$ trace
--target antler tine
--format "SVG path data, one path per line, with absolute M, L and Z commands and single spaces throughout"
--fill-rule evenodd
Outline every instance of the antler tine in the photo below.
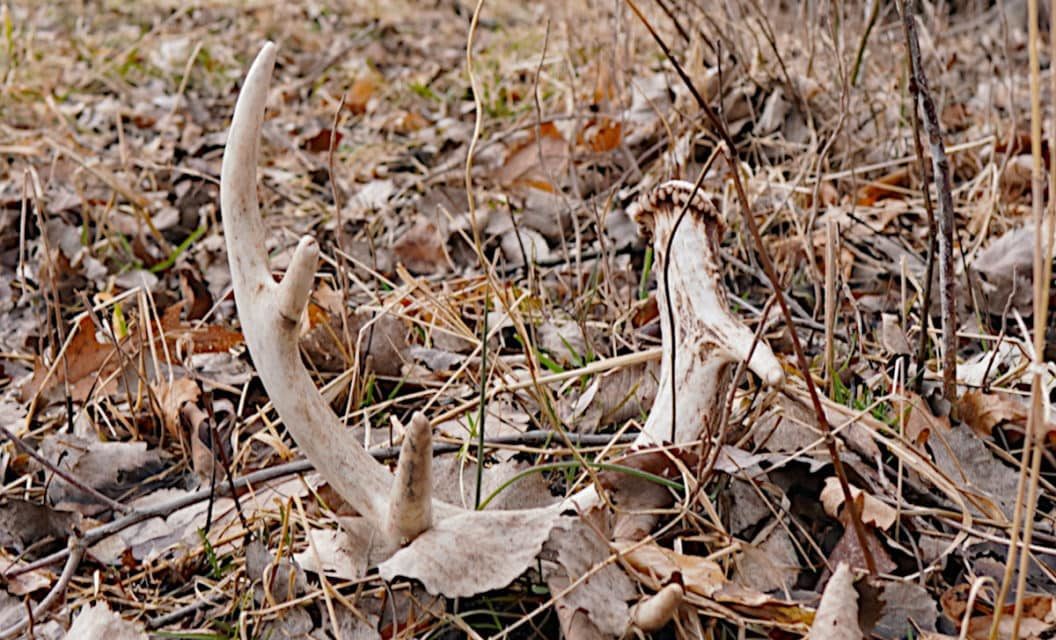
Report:
M 236 302 L 241 309 L 245 298 L 248 303 L 247 293 L 273 287 L 267 260 L 264 228 L 261 220 L 256 192 L 256 168 L 260 135 L 268 89 L 276 56 L 276 46 L 268 41 L 259 53 L 246 77 L 237 101 L 222 161 L 221 176 L 221 209 L 235 288 Z
M 432 450 L 431 424 L 423 413 L 415 412 L 405 433 L 396 471 L 396 480 L 393 486 L 388 519 L 388 535 L 400 545 L 407 544 L 432 525 Z
M 316 388 L 300 358 L 298 347 L 298 328 L 315 273 L 319 251 L 316 241 L 308 236 L 300 241 L 284 280 L 277 285 L 271 277 L 266 252 L 266 237 L 256 194 L 256 170 L 260 133 L 270 79 L 276 56 L 276 45 L 267 42 L 252 65 L 238 99 L 222 161 L 221 182 L 222 215 L 235 297 L 245 338 L 259 375 L 280 417 L 318 471 L 348 503 L 383 531 L 388 512 L 388 497 L 393 477 L 353 439 Z

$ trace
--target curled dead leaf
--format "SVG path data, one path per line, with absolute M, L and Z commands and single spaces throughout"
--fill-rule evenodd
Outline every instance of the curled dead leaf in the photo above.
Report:
M 156 384 L 151 385 L 157 397 L 165 429 L 171 435 L 178 439 L 181 439 L 181 430 L 180 415 L 182 407 L 187 403 L 194 403 L 198 399 L 200 392 L 197 382 L 189 378 L 179 378 L 170 382 L 164 380 Z
M 991 437 L 994 428 L 1003 423 L 1011 422 L 1024 427 L 1027 420 L 1027 408 L 1021 403 L 1013 398 L 1001 393 L 985 393 L 980 390 L 967 390 L 959 399 L 957 416 L 977 434 L 982 437 Z
M 713 597 L 727 583 L 723 570 L 716 562 L 702 557 L 681 554 L 660 546 L 654 542 L 639 545 L 627 544 L 629 550 L 624 553 L 624 560 L 638 573 L 638 577 L 651 589 L 659 590 L 668 584 L 678 575 L 686 591 L 705 597 Z
M 564 176 L 571 158 L 568 143 L 553 122 L 546 122 L 531 131 L 528 137 L 510 148 L 496 178 L 503 184 L 527 186 L 545 191 L 554 192 L 561 190 L 558 183 Z
M 873 525 L 880 529 L 885 530 L 891 527 L 897 519 L 897 511 L 875 497 L 864 492 L 851 484 L 850 489 L 853 499 L 862 501 L 861 516 L 862 522 Z M 838 518 L 845 503 L 839 480 L 833 476 L 826 479 L 820 498 L 826 511 L 830 516 Z

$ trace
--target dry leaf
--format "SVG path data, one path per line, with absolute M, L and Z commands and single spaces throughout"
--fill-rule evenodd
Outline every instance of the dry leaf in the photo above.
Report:
M 159 450 L 148 450 L 146 442 L 104 442 L 66 434 L 48 436 L 41 443 L 40 450 L 43 456 L 71 475 L 83 484 L 97 490 L 110 497 L 116 498 L 146 479 L 161 470 L 163 461 Z M 55 476 L 48 483 L 47 498 L 56 510 L 76 511 L 86 515 L 91 515 L 110 509 L 94 496 L 71 484 L 61 477 Z
M 794 585 L 800 570 L 799 562 L 795 547 L 791 538 L 783 527 L 775 526 L 768 532 L 764 532 L 761 537 L 749 545 L 745 545 L 741 554 L 735 557 L 736 569 L 735 581 L 742 586 L 762 592 L 789 590 Z
M 620 122 L 606 117 L 592 119 L 586 123 L 576 139 L 578 143 L 593 152 L 600 153 L 611 151 L 619 145 L 622 139 L 622 126 Z
M 341 529 L 314 529 L 307 532 L 311 542 L 306 549 L 294 555 L 293 560 L 305 570 L 345 580 L 357 580 L 365 574 L 368 566 L 368 554 L 370 547 L 370 534 L 361 518 L 343 518 Z
M 563 182 L 571 158 L 568 143 L 557 128 L 552 122 L 545 122 L 531 132 L 528 138 L 515 145 L 509 150 L 502 166 L 496 176 L 499 182 L 504 184 L 528 186 L 545 191 L 556 192 L 560 190 L 559 184 Z
M 562 635 L 566 640 L 611 640 L 613 635 L 602 632 L 591 620 L 587 611 L 578 608 L 566 598 L 559 598 L 554 606 L 557 613 Z M 561 574 L 553 574 L 546 579 L 547 588 L 555 595 L 566 592 L 571 583 L 567 577 Z
M 0 508 L 0 546 L 11 547 L 20 553 L 32 545 L 39 545 L 42 540 L 50 537 L 56 541 L 56 545 L 61 544 L 73 531 L 73 527 L 79 523 L 80 518 L 77 514 L 53 509 L 30 501 L 8 498 Z
M 1056 596 L 1045 594 L 1026 594 L 1023 599 L 1024 608 L 1020 623 L 1018 639 L 1023 640 L 1039 640 L 1050 637 L 1056 625 Z M 959 628 L 962 624 L 971 585 L 964 583 L 947 590 L 942 597 L 943 614 Z M 970 640 L 988 640 L 993 620 L 993 612 L 977 601 L 976 608 L 972 613 L 983 611 L 982 615 L 972 615 L 968 621 L 967 636 Z M 1011 639 L 1014 622 L 1014 603 L 1008 603 L 1003 608 L 997 636 L 1000 640 Z
M 639 577 L 650 589 L 657 591 L 674 579 L 678 575 L 686 591 L 705 597 L 713 597 L 727 582 L 721 567 L 715 562 L 702 557 L 686 555 L 664 548 L 653 542 L 645 544 L 629 543 L 617 543 L 617 547 L 631 547 L 624 554 L 624 558 L 631 568 L 639 573 Z
M 569 528 L 553 530 L 546 548 L 556 552 L 559 566 L 557 575 L 567 583 L 572 583 L 589 573 L 589 577 L 581 582 L 560 600 L 572 610 L 585 612 L 593 626 L 603 633 L 612 636 L 619 636 L 626 630 L 630 620 L 628 602 L 636 597 L 637 593 L 634 585 L 618 564 L 611 562 L 606 563 L 613 554 L 606 540 L 602 540 L 593 526 L 580 519 L 573 522 Z
M 903 167 L 870 182 L 859 189 L 857 204 L 861 206 L 873 206 L 877 201 L 887 198 L 904 198 L 900 190 L 888 188 L 889 187 L 897 187 L 906 188 L 910 186 L 909 175 L 909 168 Z
M 899 317 L 895 314 L 882 313 L 881 316 L 882 321 L 880 333 L 880 340 L 882 346 L 888 354 L 895 355 L 907 355 L 913 353 L 905 332 L 899 324 Z
M 500 242 L 503 255 L 510 266 L 518 266 L 523 265 L 530 261 L 534 263 L 545 262 L 553 259 L 553 254 L 545 238 L 539 231 L 529 228 L 522 228 L 518 230 L 511 229 L 503 233 Z
M 372 75 L 365 75 L 356 79 L 346 95 L 345 102 L 346 108 L 354 114 L 361 115 L 367 111 L 368 105 L 378 86 L 377 83 Z
M 569 317 L 556 316 L 538 326 L 538 347 L 547 352 L 558 363 L 566 367 L 571 365 L 580 366 L 586 363 L 593 350 L 588 344 L 588 340 L 579 324 Z
M 343 320 L 339 310 L 327 309 L 320 305 L 308 303 L 309 328 L 299 339 L 300 349 L 314 369 L 329 372 L 341 372 L 351 365 L 347 358 L 358 350 L 360 363 L 370 355 L 373 373 L 384 376 L 399 376 L 405 359 L 404 352 L 408 349 L 405 325 L 401 319 L 391 314 L 378 314 L 364 310 L 350 311 Z M 352 345 L 345 344 L 343 322 L 347 322 L 348 338 L 352 341 Z
M 933 432 L 946 430 L 950 428 L 949 420 L 946 416 L 940 417 L 933 415 L 929 406 L 923 398 L 913 392 L 905 391 L 906 401 L 905 405 L 906 415 L 904 426 L 906 438 L 911 442 L 921 447 L 928 442 Z
M 335 132 L 328 128 L 322 128 L 312 135 L 307 137 L 302 141 L 302 145 L 305 150 L 316 153 L 328 153 L 332 144 L 335 148 L 341 141 L 344 135 L 339 131 Z
M 581 433 L 594 433 L 599 429 L 612 424 L 618 424 L 646 415 L 655 398 L 658 388 L 659 362 L 653 361 L 621 368 L 596 376 L 582 393 L 574 397 L 562 398 L 561 411 L 562 419 L 573 431 Z
M 493 511 L 465 512 L 437 523 L 378 566 L 380 575 L 387 581 L 401 575 L 419 580 L 431 594 L 442 594 L 448 597 L 466 597 L 507 586 L 535 562 L 536 557 L 553 528 L 566 525 L 568 518 L 559 517 L 555 507 L 520 511 Z M 495 532 L 487 536 L 478 535 L 480 531 Z
M 958 382 L 969 387 L 982 387 L 987 382 L 992 382 L 996 377 L 1026 361 L 1026 358 L 1017 345 L 1005 340 L 989 351 L 981 352 L 957 364 L 956 371 Z
M 874 525 L 880 529 L 885 530 L 891 527 L 897 519 L 897 511 L 873 496 L 850 484 L 850 493 L 857 502 L 862 495 L 861 519 L 863 523 Z M 826 479 L 824 488 L 821 493 L 820 498 L 827 514 L 838 519 L 845 503 L 841 487 L 838 479 L 834 476 Z
M 752 481 L 735 478 L 731 478 L 729 486 L 726 492 L 719 494 L 724 506 L 728 499 L 728 508 L 723 509 L 723 513 L 729 517 L 728 531 L 735 536 L 756 525 L 772 514 L 772 510 L 760 495 L 757 486 L 753 486 Z
M 58 576 L 47 568 L 41 568 L 29 570 L 24 570 L 28 563 L 20 558 L 10 555 L 4 550 L 0 548 L 0 560 L 5 571 L 6 590 L 12 595 L 23 596 L 38 591 L 50 588 Z
M 65 353 L 66 365 L 56 367 L 54 373 L 48 378 L 48 368 L 39 361 L 32 379 L 22 388 L 22 399 L 27 401 L 39 393 L 44 393 L 61 385 L 65 381 L 69 383 L 73 400 L 80 402 L 86 399 L 91 391 L 124 366 L 126 360 L 134 363 L 140 350 L 149 346 L 142 336 L 143 332 L 132 326 L 128 336 L 118 341 L 120 353 L 111 340 L 97 337 L 95 325 L 87 314 L 80 321 Z M 160 347 L 162 334 L 169 353 L 178 358 L 191 354 L 224 352 L 242 343 L 242 334 L 217 325 L 198 326 L 180 319 L 184 303 L 170 306 L 164 313 L 160 324 L 154 323 L 153 330 L 156 345 Z M 116 390 L 116 385 L 103 390 L 107 392 Z M 129 380 L 132 387 L 136 384 L 135 380 Z
M 89 549 L 89 553 L 100 562 L 117 565 L 131 560 L 144 561 L 177 550 L 193 549 L 202 543 L 199 531 L 205 527 L 210 507 L 209 502 L 199 502 L 175 511 L 166 517 L 154 517 L 128 527 L 101 541 Z M 297 478 L 270 486 L 256 487 L 255 491 L 239 496 L 242 514 L 250 521 L 262 512 L 274 512 L 276 502 L 289 500 L 294 496 L 305 496 L 309 490 L 304 481 Z M 211 544 L 233 540 L 243 533 L 234 502 L 231 498 L 215 498 L 212 504 L 212 521 L 207 534 Z M 134 509 L 152 508 L 169 500 L 186 497 L 190 492 L 182 489 L 162 489 L 133 500 L 128 505 Z M 317 477 L 307 476 L 309 484 L 318 482 Z
M 959 398 L 957 416 L 977 434 L 981 437 L 991 437 L 994 427 L 1006 422 L 1015 423 L 1024 428 L 1027 420 L 1027 407 L 1015 399 L 1001 393 L 986 393 L 975 389 L 964 392 Z
M 486 510 L 505 510 L 547 507 L 559 500 L 550 493 L 548 480 L 543 473 L 529 473 L 508 484 L 515 477 L 532 467 L 529 463 L 510 459 L 483 468 L 482 500 L 494 496 L 486 505 Z M 444 455 L 433 459 L 434 495 L 436 499 L 470 509 L 474 507 L 476 492 L 476 466 L 460 456 Z M 498 494 L 493 493 L 502 487 Z
M 977 254 L 971 265 L 973 272 L 978 278 L 979 286 L 982 291 L 982 301 L 984 310 L 992 314 L 1001 315 L 1010 301 L 1013 309 L 1025 314 L 1030 313 L 1033 307 L 1033 251 L 1035 231 L 1033 225 L 1027 225 L 1009 232 L 994 240 Z
M 435 274 L 445 272 L 449 263 L 445 249 L 445 240 L 437 226 L 433 221 L 423 217 L 419 217 L 410 229 L 401 235 L 393 246 L 393 251 L 399 259 L 412 273 L 421 274 Z
M 863 634 L 858 624 L 858 594 L 853 585 L 854 577 L 848 564 L 840 563 L 825 588 L 809 634 L 810 640 L 862 640 Z
M 141 623 L 135 623 L 123 619 L 117 614 L 110 610 L 105 601 L 82 608 L 75 618 L 67 634 L 67 638 L 99 639 L 114 640 L 146 640 L 148 637 Z
M 961 488 L 976 514 L 982 514 L 998 520 L 1012 517 L 1018 481 L 1016 470 L 998 461 L 979 437 L 966 427 L 956 427 L 933 433 L 929 443 L 937 466 L 955 483 Z
M 856 569 L 863 570 L 867 568 L 863 552 L 857 535 L 853 526 L 846 522 L 848 518 L 844 517 L 845 528 L 841 537 L 829 555 L 829 564 L 845 563 Z M 886 549 L 877 537 L 871 528 L 867 527 L 865 537 L 878 571 L 882 573 L 890 573 L 898 567 L 890 557 Z
M 178 378 L 171 382 L 164 380 L 156 384 L 151 385 L 158 400 L 164 425 L 168 433 L 176 438 L 181 440 L 182 432 L 180 418 L 180 413 L 184 404 L 196 402 L 200 394 L 200 390 L 196 381 L 189 378 Z M 192 437 L 197 437 L 196 431 L 192 431 Z
M 873 635 L 892 640 L 906 638 L 911 629 L 932 632 L 936 630 L 935 622 L 938 616 L 938 610 L 934 598 L 920 584 L 898 580 L 884 580 L 882 584 L 881 599 L 883 604 L 882 615 L 872 631 Z

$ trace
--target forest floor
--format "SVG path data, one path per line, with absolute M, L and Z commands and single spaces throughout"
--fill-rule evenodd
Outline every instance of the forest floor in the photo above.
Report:
M 473 31 L 474 4 L 463 0 L 231 2 L 170 0 L 47 2 L 8 0 L 0 16 L 0 426 L 6 430 L 0 456 L 0 637 L 62 638 L 124 638 L 535 637 L 612 637 L 634 602 L 674 580 L 690 595 L 656 637 L 802 637 L 809 631 L 830 576 L 844 562 L 857 578 L 842 607 L 854 618 L 848 638 L 987 638 L 997 609 L 1003 615 L 997 637 L 1049 637 L 1056 619 L 1056 467 L 1050 431 L 1039 429 L 1038 466 L 1020 480 L 1035 372 L 1046 404 L 1055 379 L 1051 347 L 1034 360 L 1034 228 L 1026 3 L 929 2 L 917 21 L 923 63 L 951 167 L 955 263 L 950 299 L 957 313 L 956 398 L 944 391 L 938 265 L 929 288 L 929 219 L 940 214 L 936 189 L 923 190 L 904 28 L 895 3 L 636 1 L 644 19 L 626 2 L 483 2 Z M 737 376 L 702 492 L 679 492 L 653 532 L 656 566 L 631 565 L 604 546 L 605 563 L 625 566 L 631 592 L 586 595 L 569 611 L 533 568 L 505 588 L 468 598 L 440 599 L 410 580 L 383 581 L 346 531 L 354 513 L 311 469 L 271 408 L 240 333 L 221 223 L 218 176 L 232 110 L 248 65 L 267 39 L 280 45 L 261 142 L 260 189 L 272 269 L 284 270 L 301 235 L 315 235 L 323 254 L 300 343 L 303 360 L 354 436 L 387 461 L 413 411 L 426 412 L 449 451 L 436 457 L 437 496 L 473 508 L 484 494 L 506 509 L 550 504 L 581 481 L 575 461 L 617 461 L 657 397 L 660 335 L 654 256 L 627 209 L 664 180 L 698 178 L 725 220 L 722 275 L 734 312 L 775 350 L 788 378 L 777 390 L 749 374 Z M 721 152 L 720 138 L 657 39 L 664 43 L 729 131 L 750 206 L 794 321 L 785 324 Z M 801 341 L 861 515 L 868 555 L 850 523 L 823 431 L 794 355 L 793 333 Z M 1023 581 L 1004 573 L 1022 512 L 1034 538 Z M 559 429 L 575 436 L 579 451 L 535 437 Z M 1050 103 L 1047 43 L 1041 56 L 1044 104 Z M 482 459 L 474 444 L 481 431 L 491 443 Z M 1037 486 L 1036 509 L 1016 496 Z M 248 476 L 234 496 L 225 487 Z

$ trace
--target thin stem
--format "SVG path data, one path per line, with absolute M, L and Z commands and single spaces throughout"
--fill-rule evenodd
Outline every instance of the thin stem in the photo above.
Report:
M 65 592 L 82 559 L 86 545 L 82 540 L 75 537 L 70 539 L 68 545 L 66 562 L 59 579 L 41 602 L 31 610 L 31 613 L 12 625 L 0 630 L 0 639 L 5 640 L 23 632 L 32 622 L 38 620 L 57 603 L 59 599 Z
M 82 538 L 84 545 L 89 546 L 122 530 L 151 518 L 165 517 L 182 508 L 210 499 L 214 494 L 210 486 L 195 492 L 146 508 L 87 531 Z M 227 496 L 246 488 L 287 476 L 311 471 L 315 468 L 310 460 L 304 459 L 262 469 L 229 481 L 215 493 L 220 497 Z M 545 446 L 553 442 L 554 434 L 548 431 L 530 431 L 520 434 L 496 437 L 486 441 L 487 446 Z M 592 435 L 568 434 L 568 439 L 579 447 L 608 446 L 614 444 L 630 444 L 637 436 L 629 433 L 614 438 L 607 434 Z M 62 561 L 69 555 L 69 550 L 65 549 L 0 574 L 7 579 Z M 399 447 L 380 447 L 369 451 L 370 455 L 379 461 L 390 460 L 399 456 Z M 434 443 L 433 454 L 459 452 L 464 445 L 457 443 Z
M 121 513 L 135 512 L 132 508 L 117 501 L 104 494 L 95 488 L 88 485 L 41 455 L 36 451 L 24 443 L 24 441 L 5 427 L 0 424 L 0 433 L 16 446 L 16 447 L 72 486 L 90 495 L 109 507 Z
M 514 483 L 530 475 L 547 471 L 581 467 L 582 463 L 574 460 L 538 465 L 522 471 L 503 482 L 482 501 L 477 508 L 481 510 L 486 508 L 499 494 Z M 623 473 L 638 478 L 647 480 L 676 491 L 684 491 L 684 484 L 636 468 L 618 464 L 587 462 L 588 466 L 596 470 Z M 478 494 L 480 490 L 479 479 L 478 481 Z
M 1031 117 L 1032 185 L 1032 211 L 1035 228 L 1033 270 L 1034 338 L 1033 343 L 1031 408 L 1028 420 L 1026 440 L 1032 443 L 1031 465 L 1027 479 L 1029 486 L 1026 503 L 1022 507 L 1023 531 L 1023 551 L 1019 559 L 1012 633 L 1012 638 L 1018 638 L 1025 604 L 1026 582 L 1030 558 L 1028 551 L 1034 531 L 1034 515 L 1037 504 L 1041 462 L 1045 444 L 1044 379 L 1043 380 L 1045 337 L 1051 268 L 1051 257 L 1045 259 L 1052 242 L 1044 243 L 1044 191 L 1046 182 L 1042 154 L 1042 125 L 1039 45 L 1038 0 L 1028 0 L 1028 24 Z M 1022 461 L 1021 477 L 1026 464 L 1027 453 L 1025 448 Z

